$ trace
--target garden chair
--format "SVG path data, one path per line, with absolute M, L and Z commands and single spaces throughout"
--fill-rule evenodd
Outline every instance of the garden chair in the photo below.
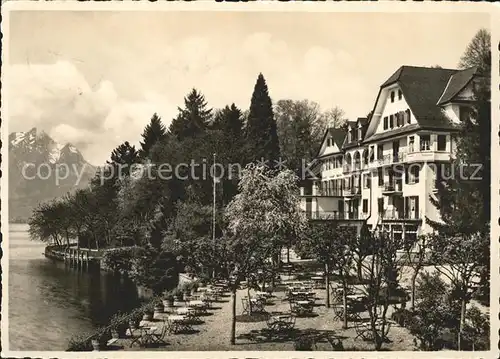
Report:
M 250 303 L 248 298 L 246 297 L 241 299 L 242 303 L 242 315 L 251 315 L 250 310 Z
M 156 330 L 151 333 L 152 337 L 154 338 L 154 342 L 157 344 L 162 344 L 166 345 L 167 344 L 165 340 L 164 339 L 166 335 L 169 330 L 169 327 L 166 321 L 164 319 L 163 321 L 163 325 L 160 331 Z
M 369 341 L 373 340 L 373 334 L 370 327 L 368 326 L 366 322 L 353 322 L 356 333 L 356 335 L 355 339 L 361 338 L 362 340 Z
M 343 304 L 341 304 L 337 303 L 332 305 L 334 315 L 333 316 L 333 320 L 343 320 L 344 314 L 344 309 Z
M 301 303 L 296 301 L 292 301 L 290 302 L 291 312 L 296 315 L 300 317 L 309 315 L 313 312 L 313 308 L 312 305 L 308 304 Z

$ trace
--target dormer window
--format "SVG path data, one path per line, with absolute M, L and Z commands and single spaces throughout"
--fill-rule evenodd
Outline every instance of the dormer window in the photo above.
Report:
M 394 101 L 395 95 L 394 91 L 391 91 L 390 98 L 391 96 L 391 103 L 395 102 Z
M 360 128 L 358 128 L 358 140 L 361 140 L 362 136 L 362 129 Z
M 348 142 L 351 142 L 352 140 L 352 135 L 351 128 L 349 128 L 348 131 Z
M 402 100 L 402 92 L 399 88 L 398 93 L 398 100 Z

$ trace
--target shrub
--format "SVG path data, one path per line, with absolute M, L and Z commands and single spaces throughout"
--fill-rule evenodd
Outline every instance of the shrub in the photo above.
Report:
M 490 324 L 488 316 L 484 314 L 475 306 L 471 306 L 467 311 L 466 316 L 466 322 L 463 333 L 463 338 L 466 343 L 462 343 L 462 349 L 479 351 L 477 350 L 485 351 L 490 349 Z
M 91 339 L 91 335 L 89 334 L 84 334 L 82 335 L 78 335 L 73 337 L 69 340 L 68 347 L 66 351 L 80 352 L 85 351 L 92 351 Z
M 140 247 L 127 247 L 123 248 L 117 248 L 106 250 L 103 255 L 102 259 L 103 261 L 103 265 L 112 271 L 123 274 L 127 274 L 131 271 L 132 267 L 132 262 L 134 258 L 140 251 Z

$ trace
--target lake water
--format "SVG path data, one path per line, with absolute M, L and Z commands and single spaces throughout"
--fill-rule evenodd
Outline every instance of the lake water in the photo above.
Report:
M 138 303 L 137 289 L 131 282 L 109 275 L 82 272 L 64 267 L 64 263 L 56 263 L 43 256 L 44 244 L 30 239 L 27 230 L 27 225 L 11 224 L 9 228 L 9 339 L 9 349 L 30 351 L 45 350 L 65 351 L 69 339 L 74 335 L 82 334 L 102 324 L 107 324 L 110 316 L 118 310 L 128 310 Z

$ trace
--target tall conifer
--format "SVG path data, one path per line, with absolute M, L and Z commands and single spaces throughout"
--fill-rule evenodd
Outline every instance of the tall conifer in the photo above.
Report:
M 276 121 L 275 121 L 271 98 L 270 98 L 267 85 L 263 75 L 259 74 L 253 92 L 245 133 L 247 161 L 252 162 L 263 160 L 271 167 L 275 166 L 275 161 L 279 159 L 280 153 Z
M 144 159 L 149 158 L 152 147 L 159 141 L 165 139 L 167 133 L 165 127 L 162 122 L 160 117 L 155 113 L 152 117 L 150 122 L 145 128 L 142 134 L 142 139 L 140 153 L 140 157 Z

